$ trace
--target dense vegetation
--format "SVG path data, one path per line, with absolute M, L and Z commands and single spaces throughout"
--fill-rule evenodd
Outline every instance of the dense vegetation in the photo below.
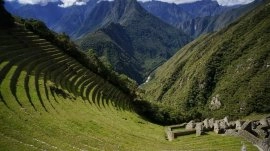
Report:
M 173 119 L 176 113 L 181 113 L 179 120 L 184 119 L 192 119 L 196 118 L 201 119 L 208 117 L 215 117 L 220 118 L 226 116 L 233 118 L 237 118 L 242 117 L 254 112 L 265 113 L 270 112 L 270 72 L 269 68 L 270 56 L 270 45 L 269 41 L 270 35 L 270 8 L 269 1 L 265 1 L 259 7 L 221 31 L 213 34 L 203 36 L 189 44 L 182 49 L 167 62 L 155 71 L 151 78 L 150 82 L 144 85 L 145 92 L 144 99 L 154 101 L 160 106 L 170 106 L 175 109 L 170 110 L 168 115 L 169 119 Z

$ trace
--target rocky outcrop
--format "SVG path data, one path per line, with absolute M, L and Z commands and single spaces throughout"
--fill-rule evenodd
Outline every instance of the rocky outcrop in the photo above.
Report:
M 216 110 L 220 108 L 221 106 L 222 105 L 218 94 L 217 95 L 213 97 L 210 103 L 209 109 L 210 108 L 212 110 Z

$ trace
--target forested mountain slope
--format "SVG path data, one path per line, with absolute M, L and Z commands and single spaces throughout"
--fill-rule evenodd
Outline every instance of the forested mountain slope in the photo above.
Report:
M 190 41 L 190 38 L 181 31 L 161 21 L 161 20 L 144 10 L 136 0 L 115 0 L 112 7 L 109 12 L 108 15 L 104 21 L 107 24 L 93 33 L 90 33 L 79 40 L 79 44 L 82 49 L 86 51 L 92 49 L 107 62 L 111 64 L 116 71 L 126 74 L 141 84 L 147 75 L 154 69 L 173 55 L 177 49 L 183 46 Z
M 219 32 L 202 36 L 189 44 L 183 48 L 167 62 L 156 70 L 149 82 L 143 86 L 145 90 L 145 100 L 156 101 L 173 107 L 179 112 L 183 114 L 182 117 L 192 117 L 196 118 L 207 117 L 222 117 L 226 115 L 233 117 L 240 117 L 255 112 L 270 112 L 270 106 L 270 44 L 269 40 L 270 36 L 270 7 L 269 0 L 268 0 L 240 19 Z

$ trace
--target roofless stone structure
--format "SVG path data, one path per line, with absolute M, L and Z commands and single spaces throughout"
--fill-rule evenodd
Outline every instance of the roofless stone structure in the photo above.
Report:
M 266 151 L 270 151 L 270 117 L 262 118 L 264 119 L 251 121 L 250 120 L 244 121 L 236 120 L 238 121 L 229 121 L 228 117 L 224 117 L 226 118 L 220 120 L 208 119 L 203 120 L 205 121 L 195 123 L 193 120 L 188 123 L 184 123 L 179 125 L 174 125 L 166 127 L 165 130 L 166 136 L 169 141 L 173 141 L 176 137 L 186 135 L 195 134 L 196 132 L 196 136 L 200 136 L 209 131 L 213 131 L 218 134 L 222 134 L 236 136 L 241 137 L 254 144 L 258 146 L 261 150 Z

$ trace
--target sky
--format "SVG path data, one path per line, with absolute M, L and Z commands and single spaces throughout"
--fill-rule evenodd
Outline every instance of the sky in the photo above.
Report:
M 69 7 L 75 5 L 84 5 L 90 0 L 6 0 L 9 1 L 16 1 L 20 3 L 21 4 L 29 4 L 33 5 L 35 4 L 46 5 L 50 2 L 60 2 L 62 3 L 58 5 L 61 7 Z M 220 5 L 227 6 L 243 4 L 247 4 L 255 0 L 216 0 Z M 185 3 L 189 3 L 197 1 L 201 1 L 199 0 L 159 0 L 157 1 L 162 1 L 164 2 L 180 4 Z M 137 0 L 140 1 L 144 2 L 148 1 L 152 1 L 150 0 Z M 109 1 L 114 1 L 112 0 L 106 0 Z M 100 0 L 102 1 L 104 0 Z
M 242 4 L 247 4 L 254 1 L 255 0 L 214 0 L 217 1 L 220 5 L 227 6 Z M 160 1 L 171 3 L 181 4 L 184 3 L 189 3 L 197 1 L 200 1 L 198 0 L 157 0 Z M 152 1 L 150 0 L 138 0 L 140 1 L 144 1 L 142 2 L 148 1 Z

